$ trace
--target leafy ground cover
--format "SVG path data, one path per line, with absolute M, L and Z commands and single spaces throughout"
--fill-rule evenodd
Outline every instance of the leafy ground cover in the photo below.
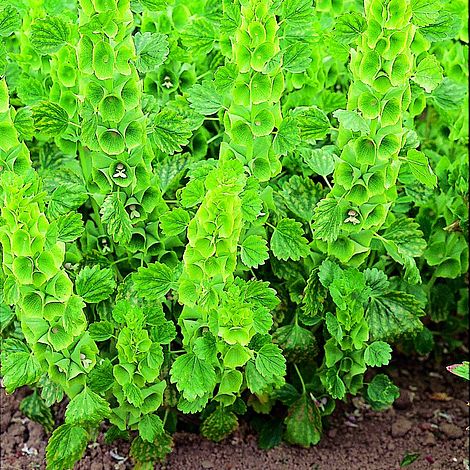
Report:
M 48 469 L 67 469 L 80 459 L 103 421 L 110 423 L 105 440 L 128 439 L 135 468 L 150 468 L 170 452 L 177 427 L 196 414 L 202 436 L 218 442 L 235 431 L 243 415 L 254 424 L 264 449 L 285 442 L 305 447 L 317 444 L 338 401 L 360 395 L 375 412 L 389 408 L 401 393 L 390 377 L 378 368 L 389 364 L 394 348 L 414 357 L 456 351 L 467 328 L 468 212 L 468 6 L 465 1 L 377 0 L 366 1 L 252 0 L 227 1 L 95 0 L 5 1 L 0 6 L 0 197 L 2 379 L 7 394 L 26 384 L 35 391 L 21 402 L 20 410 L 52 432 L 46 451 Z M 63 423 L 55 429 L 51 406 L 68 400 Z

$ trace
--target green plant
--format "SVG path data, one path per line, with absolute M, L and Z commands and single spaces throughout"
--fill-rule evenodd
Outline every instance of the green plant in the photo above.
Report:
M 400 392 L 383 370 L 367 371 L 388 365 L 394 348 L 426 356 L 436 347 L 458 348 L 468 320 L 465 273 L 468 269 L 468 32 L 465 25 L 465 2 L 405 0 L 334 1 L 289 0 L 185 1 L 133 0 L 4 1 L 0 9 L 0 300 L 2 377 L 7 393 L 27 384 L 34 392 L 21 403 L 22 412 L 53 430 L 52 404 L 69 399 L 64 423 L 53 431 L 47 449 L 48 469 L 70 469 L 82 455 L 103 420 L 111 424 L 105 439 L 132 439 L 130 454 L 138 468 L 149 468 L 172 450 L 172 436 L 183 413 L 199 415 L 201 434 L 218 442 L 235 430 L 242 414 L 256 426 L 264 449 L 285 441 L 307 447 L 320 441 L 324 422 L 338 401 L 360 393 L 374 410 L 387 409 Z

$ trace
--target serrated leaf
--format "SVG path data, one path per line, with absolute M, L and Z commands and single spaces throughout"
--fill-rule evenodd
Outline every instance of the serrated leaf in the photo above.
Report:
M 467 92 L 467 88 L 465 84 L 458 83 L 446 77 L 442 81 L 433 91 L 430 97 L 434 105 L 443 110 L 444 111 L 454 110 L 460 108 L 464 102 Z
M 282 66 L 285 71 L 292 73 L 303 73 L 309 66 L 312 60 L 311 57 L 311 50 L 302 43 L 293 43 L 288 46 L 283 52 L 283 59 Z
M 106 226 L 108 235 L 117 243 L 124 244 L 130 241 L 132 230 L 132 226 L 129 215 L 125 209 L 119 194 L 114 192 L 109 195 L 105 199 L 100 210 L 101 220 Z
M 201 434 L 208 439 L 217 442 L 219 442 L 237 429 L 238 425 L 238 420 L 236 415 L 232 412 L 227 410 L 220 406 L 205 419 L 201 426 Z
M 366 364 L 372 367 L 378 367 L 386 365 L 390 362 L 392 349 L 388 344 L 382 341 L 375 341 L 367 346 L 364 352 L 364 360 Z
M 57 52 L 60 48 L 68 42 L 70 35 L 70 27 L 65 21 L 58 17 L 49 16 L 42 19 L 37 19 L 33 24 L 31 28 L 31 44 L 40 54 L 47 54 Z
M 319 108 L 315 106 L 308 107 L 303 107 L 294 109 L 294 114 L 300 133 L 302 140 L 310 144 L 315 144 L 317 140 L 324 139 L 330 131 L 331 125 L 329 120 L 325 113 Z
M 157 148 L 164 153 L 171 154 L 181 151 L 183 146 L 187 145 L 189 139 L 191 135 L 190 127 L 185 119 L 175 112 L 166 108 L 155 116 L 151 124 L 149 137 Z
M 51 432 L 54 427 L 54 419 L 51 410 L 47 405 L 44 400 L 35 390 L 32 394 L 26 397 L 21 401 L 20 406 L 20 410 L 25 416 L 34 421 L 42 425 L 47 432 Z
M 334 27 L 333 33 L 333 37 L 339 42 L 343 44 L 349 44 L 358 38 L 365 31 L 367 24 L 365 18 L 360 14 L 356 12 L 352 12 L 341 15 L 337 18 Z
M 302 149 L 301 153 L 304 160 L 308 167 L 317 174 L 325 177 L 329 175 L 334 172 L 336 154 L 334 154 L 336 147 L 332 146 L 325 146 L 319 149 Z
M 423 59 L 419 62 L 412 80 L 422 87 L 428 94 L 435 89 L 443 79 L 443 71 L 441 66 L 434 55 L 428 55 Z
M 208 116 L 216 113 L 223 107 L 222 96 L 217 91 L 213 81 L 206 80 L 201 84 L 196 84 L 191 87 L 188 92 L 189 94 L 188 99 L 193 109 L 200 114 Z
M 85 266 L 78 274 L 75 282 L 77 294 L 87 303 L 97 303 L 110 297 L 116 286 L 116 282 L 112 271 L 108 268 L 101 269 L 98 265 L 92 266 L 94 267 Z
M 86 424 L 97 424 L 110 415 L 111 411 L 110 407 L 107 401 L 102 398 L 86 386 L 82 391 L 71 400 L 67 407 L 65 415 L 66 423 L 71 425 Z
M 386 293 L 376 293 L 373 291 L 365 313 L 370 332 L 370 338 L 373 340 L 387 340 L 415 333 L 421 330 L 423 326 L 419 317 L 425 315 L 419 302 L 412 295 L 397 291 L 390 291 Z
M 317 444 L 320 440 L 322 431 L 322 424 L 319 410 L 316 405 L 308 395 L 304 393 L 289 409 L 287 418 L 285 420 L 286 429 L 285 438 L 289 443 L 306 447 Z
M 278 223 L 271 238 L 270 245 L 272 252 L 278 259 L 285 260 L 291 259 L 295 261 L 307 256 L 309 253 L 308 240 L 303 237 L 304 233 L 301 224 L 292 219 L 285 218 Z
M 67 113 L 59 104 L 48 102 L 44 102 L 33 108 L 33 112 L 32 114 L 36 128 L 41 132 L 49 136 L 59 136 L 67 130 L 69 123 L 69 118 Z
M 74 241 L 78 238 L 81 237 L 85 230 L 81 214 L 77 212 L 71 212 L 67 214 L 60 216 L 57 220 L 57 229 L 58 227 L 57 239 L 65 243 L 69 243 Z
M 165 34 L 148 32 L 137 32 L 133 37 L 137 55 L 136 66 L 140 73 L 145 73 L 157 70 L 159 66 L 163 64 L 168 56 L 169 50 L 168 38 Z
M 29 352 L 21 351 L 16 352 L 10 352 L 6 353 L 4 358 L 2 358 L 1 371 L 3 378 L 3 383 L 7 393 L 11 393 L 16 389 L 22 386 L 31 384 L 37 381 L 42 373 L 42 371 L 39 363 L 35 356 Z
M 299 143 L 300 137 L 300 132 L 295 119 L 289 116 L 283 119 L 275 136 L 273 143 L 273 147 L 275 152 L 280 155 L 284 155 L 295 150 Z
M 216 40 L 218 40 L 219 34 L 213 23 L 206 19 L 201 17 L 189 24 L 181 33 L 181 38 L 184 45 L 195 54 L 204 55 L 208 54 L 214 47 Z
M 142 439 L 148 442 L 154 442 L 158 437 L 164 433 L 163 423 L 159 416 L 152 414 L 145 414 L 140 420 L 138 426 L 139 434 Z
M 370 127 L 368 123 L 357 111 L 344 110 L 336 110 L 333 114 L 334 117 L 338 119 L 343 128 L 354 132 L 369 133 L 370 131 Z
M 194 353 L 187 353 L 178 357 L 173 364 L 170 373 L 171 379 L 171 383 L 175 383 L 177 388 L 187 400 L 192 401 L 198 397 L 202 397 L 213 390 L 216 384 L 216 376 L 214 367 L 206 362 L 201 360 Z
M 271 380 L 284 377 L 286 373 L 286 361 L 279 347 L 273 344 L 265 344 L 257 353 L 255 361 L 255 365 L 258 372 L 267 380 Z
M 268 253 L 267 242 L 261 237 L 257 235 L 251 235 L 244 239 L 241 245 L 241 249 L 240 253 L 242 262 L 248 267 L 257 267 L 265 262 L 269 257 Z
M 399 397 L 400 393 L 398 387 L 394 385 L 387 375 L 383 374 L 378 374 L 372 379 L 367 388 L 367 395 L 366 393 L 367 400 L 371 403 L 373 410 L 383 410 L 389 408 L 393 403 L 395 399 Z
M 343 220 L 343 212 L 341 207 L 335 199 L 331 198 L 323 198 L 317 205 L 315 210 L 313 227 L 314 231 L 314 237 L 320 239 L 331 242 L 335 241 L 338 238 Z
M 147 268 L 142 267 L 132 276 L 135 288 L 139 296 L 149 300 L 157 301 L 162 299 L 174 285 L 175 281 L 175 270 L 161 263 L 156 262 L 145 267 Z
M 287 181 L 282 184 L 282 191 L 281 193 L 288 208 L 298 217 L 308 222 L 310 222 L 313 218 L 315 206 L 322 196 L 323 192 L 321 185 L 314 183 L 310 178 L 294 175 Z
M 318 351 L 318 349 L 315 338 L 312 332 L 302 327 L 295 323 L 280 327 L 276 329 L 273 335 L 273 341 L 277 343 L 281 348 L 286 359 L 292 362 L 296 363 L 314 356 Z
M 412 22 L 418 26 L 425 26 L 433 23 L 439 17 L 441 5 L 441 0 L 411 0 L 412 16 Z
M 433 172 L 429 164 L 428 159 L 425 154 L 421 152 L 414 149 L 410 149 L 407 153 L 406 160 L 409 166 L 412 173 L 417 179 L 420 182 L 432 188 L 437 185 L 437 177 Z
M 437 20 L 432 23 L 421 28 L 420 29 L 421 34 L 427 39 L 432 42 L 437 42 L 455 38 L 459 34 L 461 27 L 461 19 L 456 15 L 444 10 L 440 10 Z
M 13 33 L 20 30 L 22 22 L 20 12 L 16 9 L 11 6 L 7 5 L 0 10 L 0 37 L 8 37 Z
M 46 448 L 47 470 L 68 469 L 73 467 L 76 462 L 82 458 L 85 452 L 89 437 L 87 432 L 83 427 L 69 424 L 63 424 L 54 430 Z
M 114 333 L 114 327 L 112 323 L 108 321 L 98 321 L 100 322 L 89 323 L 88 330 L 92 339 L 95 341 L 104 341 L 112 337 Z
M 178 208 L 164 214 L 160 218 L 160 222 L 162 230 L 165 236 L 169 237 L 173 236 L 177 236 L 185 231 L 190 221 L 190 217 L 188 212 L 181 208 Z

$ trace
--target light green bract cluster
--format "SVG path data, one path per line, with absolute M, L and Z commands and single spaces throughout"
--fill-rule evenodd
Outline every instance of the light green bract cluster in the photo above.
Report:
M 135 469 L 148 470 L 171 451 L 176 430 L 193 430 L 198 422 L 201 435 L 219 442 L 237 429 L 241 418 L 259 433 L 259 446 L 267 449 L 285 442 L 306 447 L 317 444 L 337 401 L 360 395 L 374 411 L 389 408 L 400 392 L 387 375 L 369 370 L 389 364 L 394 347 L 413 357 L 457 351 L 468 325 L 468 291 L 465 278 L 468 267 L 468 6 L 464 0 L 318 0 L 2 0 L 0 7 L 0 312 L 1 376 L 7 394 L 27 385 L 33 392 L 21 402 L 20 411 L 52 433 L 46 450 L 47 470 L 72 469 L 106 423 L 105 443 L 128 439 Z M 64 421 L 54 431 L 53 405 L 68 399 Z

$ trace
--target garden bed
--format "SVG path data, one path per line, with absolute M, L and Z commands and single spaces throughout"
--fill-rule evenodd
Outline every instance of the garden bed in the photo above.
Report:
M 227 470 L 294 470 L 314 469 L 323 470 L 347 469 L 352 470 L 389 470 L 400 468 L 400 464 L 407 455 L 420 454 L 408 468 L 415 470 L 424 469 L 467 469 L 469 445 L 468 433 L 465 429 L 468 424 L 469 409 L 466 402 L 469 398 L 467 384 L 457 377 L 447 373 L 444 367 L 431 365 L 429 361 L 411 365 L 402 358 L 394 361 L 388 371 L 400 387 L 401 395 L 392 408 L 384 412 L 375 412 L 369 409 L 359 397 L 338 406 L 332 417 L 324 438 L 318 446 L 307 449 L 283 445 L 268 451 L 258 449 L 255 435 L 247 424 L 243 424 L 237 432 L 219 444 L 211 442 L 195 434 L 182 431 L 175 434 L 175 449 L 164 464 L 156 468 L 176 470 L 208 469 Z M 1 468 L 7 470 L 45 469 L 44 458 L 46 436 L 41 426 L 25 418 L 18 410 L 19 400 L 30 392 L 23 388 L 10 397 L 1 390 Z M 90 443 L 85 456 L 76 466 L 77 470 L 121 470 L 133 468 L 128 455 L 129 443 L 123 442 L 107 445 L 103 443 L 103 435 L 101 432 L 96 443 Z M 57 410 L 56 416 L 63 414 L 63 407 Z

